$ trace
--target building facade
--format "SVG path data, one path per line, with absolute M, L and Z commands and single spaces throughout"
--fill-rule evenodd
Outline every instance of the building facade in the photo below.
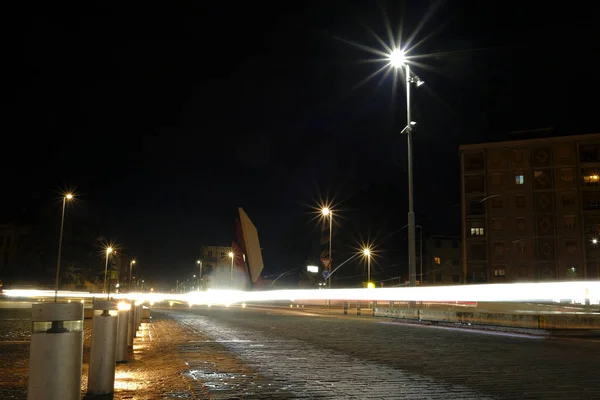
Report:
M 465 282 L 500 282 L 599 279 L 600 241 L 600 134 L 583 135 L 468 145 L 460 146 L 461 168 L 462 252 L 461 263 Z
M 459 284 L 464 281 L 462 267 L 460 262 L 461 256 L 461 238 L 457 236 L 433 235 L 425 241 L 424 258 L 425 263 L 424 284 L 446 285 Z

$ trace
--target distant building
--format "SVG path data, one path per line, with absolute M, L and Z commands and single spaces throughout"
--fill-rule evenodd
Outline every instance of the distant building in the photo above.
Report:
M 462 186 L 461 193 L 462 215 L 462 268 L 467 282 L 543 281 L 599 278 L 600 241 L 600 134 L 583 135 L 468 145 L 460 146 Z
M 230 270 L 231 266 L 231 259 L 228 254 L 231 250 L 231 246 L 202 246 L 201 251 L 201 260 L 203 263 L 203 274 L 214 272 L 226 272 Z
M 423 280 L 425 284 L 458 284 L 463 282 L 463 273 L 460 261 L 461 254 L 460 237 L 456 236 L 433 235 L 425 241 L 424 258 L 424 276 Z M 418 275 L 421 272 L 417 271 Z

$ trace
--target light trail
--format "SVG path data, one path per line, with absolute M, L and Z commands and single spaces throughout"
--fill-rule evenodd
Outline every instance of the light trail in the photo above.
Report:
M 579 281 L 577 282 L 528 283 L 492 284 L 445 286 L 364 289 L 301 289 L 254 291 L 217 290 L 197 291 L 183 294 L 163 293 L 144 293 L 110 294 L 116 300 L 128 300 L 143 303 L 153 304 L 168 301 L 177 301 L 193 305 L 230 305 L 244 303 L 278 301 L 334 300 L 369 301 L 476 302 L 558 302 L 565 299 L 584 304 L 587 300 L 594 304 L 600 300 L 600 282 Z M 10 298 L 29 298 L 38 299 L 55 296 L 53 290 L 4 290 L 5 295 Z M 106 294 L 98 293 L 67 291 L 59 291 L 57 297 L 83 299 L 100 298 Z

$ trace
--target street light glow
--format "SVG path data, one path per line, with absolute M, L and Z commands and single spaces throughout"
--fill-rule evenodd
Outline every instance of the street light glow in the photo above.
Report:
M 131 261 L 132 264 L 136 264 L 136 261 L 134 260 Z
M 234 253 L 233 252 L 229 252 L 229 254 L 228 254 L 230 258 L 233 258 L 234 257 Z
M 595 244 L 599 243 L 598 242 L 598 239 L 594 239 L 596 238 L 592 239 L 592 243 Z
M 363 248 L 363 254 L 368 257 L 370 257 L 371 253 L 370 249 L 369 248 L 365 248 L 364 250 Z
M 106 253 L 109 254 L 113 252 L 113 248 L 111 247 L 107 247 L 106 249 Z
M 389 54 L 388 59 L 389 61 L 391 66 L 395 68 L 399 68 L 405 65 L 406 61 L 405 52 L 399 49 L 395 49 Z
M 331 212 L 329 208 L 327 207 L 323 207 L 325 208 L 322 208 L 321 212 L 323 216 L 328 216 L 330 213 Z
M 73 197 L 74 197 L 72 193 L 67 193 L 65 196 L 66 199 L 69 200 L 73 199 Z

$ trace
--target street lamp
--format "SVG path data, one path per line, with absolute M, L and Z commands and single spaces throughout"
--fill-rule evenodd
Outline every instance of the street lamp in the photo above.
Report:
M 131 293 L 132 277 L 132 268 L 136 261 L 135 259 L 132 259 L 130 262 L 129 280 L 129 290 Z
M 332 229 L 333 211 L 328 207 L 323 207 L 321 211 L 321 213 L 324 217 L 329 219 L 329 247 L 328 256 L 330 261 L 329 262 L 329 270 L 331 270 L 332 266 Z M 328 274 L 328 287 L 331 288 L 331 276 L 332 275 Z
M 371 281 L 371 250 L 368 248 L 364 248 L 363 251 L 363 255 L 367 257 L 368 268 L 367 269 L 367 287 L 370 287 Z
M 105 254 L 106 259 L 105 264 L 104 283 L 104 288 L 107 294 L 107 301 L 109 298 L 109 296 L 107 284 L 107 271 L 109 257 L 112 252 L 113 252 L 113 248 L 109 246 L 109 247 L 106 248 L 106 256 Z
M 231 259 L 230 277 L 230 289 L 232 288 L 233 278 L 234 259 L 234 254 L 233 252 L 229 252 L 229 254 L 228 254 Z
M 408 222 L 408 232 L 409 246 L 408 251 L 409 255 L 408 259 L 409 263 L 409 286 L 416 286 L 416 260 L 415 221 L 413 193 L 413 156 L 412 151 L 413 139 L 412 135 L 416 122 L 412 120 L 411 116 L 410 99 L 410 84 L 414 82 L 417 86 L 421 86 L 424 82 L 416 76 L 411 76 L 410 69 L 406 57 L 406 53 L 400 49 L 394 49 L 388 56 L 389 63 L 394 68 L 398 69 L 405 68 L 406 83 L 407 117 L 407 124 L 402 133 L 407 134 L 407 150 L 408 154 L 407 158 L 408 166 L 408 193 L 409 199 Z
M 201 288 L 202 272 L 203 265 L 201 260 L 197 260 L 197 263 L 199 267 L 198 284 L 198 289 L 200 292 Z
M 56 276 L 55 289 L 55 304 L 57 301 L 57 295 L 59 283 L 60 265 L 61 259 L 62 243 L 63 235 L 64 221 L 66 205 L 66 202 L 73 199 L 73 193 L 68 193 L 63 196 L 61 222 L 59 240 L 59 244 L 57 262 Z

